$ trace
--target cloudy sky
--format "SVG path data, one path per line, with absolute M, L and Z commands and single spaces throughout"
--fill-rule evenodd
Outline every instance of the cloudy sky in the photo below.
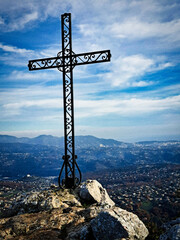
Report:
M 180 1 L 158 0 L 53 0 L 15 0 L 0 0 L 0 110 L 1 114 L 0 123 L 0 134 L 6 134 L 18 136 L 36 136 L 42 134 L 51 134 L 57 136 L 63 136 L 63 110 L 62 73 L 55 69 L 29 72 L 27 65 L 30 59 L 53 57 L 61 50 L 61 13 L 72 12 L 72 24 L 73 52 L 78 53 L 111 49 L 111 62 L 79 66 L 74 69 L 75 122 L 75 135 L 93 135 L 98 137 L 109 138 L 132 142 L 142 140 L 157 140 L 180 139 L 180 65 L 179 61 L 180 39 Z

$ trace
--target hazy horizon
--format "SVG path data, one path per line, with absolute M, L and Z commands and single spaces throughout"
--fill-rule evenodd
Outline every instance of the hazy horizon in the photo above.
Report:
M 144 141 L 180 141 L 180 138 L 173 137 L 173 136 L 170 138 L 158 138 L 150 139 L 152 138 L 147 139 L 149 138 L 142 139 L 138 139 L 135 141 L 127 141 L 116 138 L 103 137 L 99 137 L 94 135 L 77 135 L 74 137 L 85 137 L 90 136 L 95 137 L 101 139 L 109 139 L 116 140 L 122 142 L 132 143 Z M 63 134 L 62 136 L 50 134 L 46 134 L 32 135 L 23 135 L 19 134 L 15 135 L 9 134 L 4 134 L 0 133 L 0 137 L 2 135 L 11 136 L 15 137 L 20 138 L 26 137 L 31 139 L 34 138 L 41 136 L 50 136 L 55 137 L 64 138 Z

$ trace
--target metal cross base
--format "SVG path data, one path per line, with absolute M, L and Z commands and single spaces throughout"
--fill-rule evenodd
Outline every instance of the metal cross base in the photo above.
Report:
M 75 188 L 80 184 L 81 180 L 81 172 L 78 166 L 76 161 L 77 157 L 75 154 L 74 131 L 74 113 L 73 90 L 73 68 L 78 65 L 90 64 L 110 61 L 111 55 L 109 50 L 94 52 L 75 54 L 72 50 L 71 24 L 71 13 L 66 13 L 61 16 L 62 38 L 62 51 L 57 54 L 57 57 L 42 59 L 30 60 L 28 66 L 30 71 L 35 70 L 48 69 L 52 68 L 56 68 L 63 73 L 63 87 L 64 109 L 64 131 L 65 149 L 65 153 L 63 157 L 62 157 L 64 161 L 60 172 L 58 181 L 61 188 Z M 64 171 L 64 177 L 63 174 L 63 169 Z M 78 171 L 78 175 L 76 174 Z

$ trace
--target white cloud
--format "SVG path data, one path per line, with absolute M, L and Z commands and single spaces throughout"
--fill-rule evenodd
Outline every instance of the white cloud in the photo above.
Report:
M 9 27 L 9 31 L 13 31 L 23 29 L 26 25 L 27 24 L 38 19 L 38 14 L 35 10 L 35 12 L 33 12 L 25 14 L 21 17 L 17 19 L 12 23 L 11 24 Z
M 175 84 L 171 83 L 173 84 L 171 85 L 166 86 L 151 90 L 148 94 L 150 94 L 152 96 L 162 97 L 166 97 L 170 95 L 172 96 L 173 94 L 174 96 L 179 94 L 180 90 L 180 85 L 179 83 Z M 144 92 L 146 93 L 142 93 L 145 95 L 147 95 L 147 92 Z
M 154 65 L 154 61 L 151 59 L 149 59 L 141 55 L 131 55 L 133 56 L 129 56 L 122 58 L 120 57 L 113 62 L 111 72 L 107 74 L 107 76 L 110 81 L 111 78 L 111 82 L 113 86 L 129 87 L 133 84 L 131 82 L 133 77 L 134 80 L 135 79 L 141 76 L 150 69 L 150 67 Z
M 129 87 L 133 86 L 141 87 L 151 85 L 154 83 L 151 81 L 146 82 L 142 80 L 137 80 L 141 77 L 147 73 L 152 72 L 158 71 L 169 67 L 174 66 L 174 64 L 169 62 L 159 62 L 158 58 L 156 59 L 151 59 L 144 56 L 140 54 L 136 55 L 133 55 L 124 57 L 120 57 L 113 61 L 111 65 L 111 72 L 107 74 L 108 81 L 110 81 L 111 79 L 112 86 L 117 87 L 117 86 L 122 87 Z
M 82 35 L 83 34 L 85 36 L 90 37 L 94 36 L 93 37 L 100 32 L 99 29 L 98 25 L 95 26 L 91 24 L 79 24 L 78 27 Z
M 15 46 L 5 45 L 1 43 L 0 42 L 0 47 L 3 51 L 8 52 L 22 54 L 33 53 L 33 51 L 31 50 L 24 49 L 18 48 Z
M 109 114 L 115 114 L 123 116 L 128 116 L 144 114 L 151 114 L 155 112 L 163 111 L 168 110 L 178 110 L 180 107 L 180 95 L 177 96 L 169 97 L 162 99 L 145 99 L 133 98 L 125 100 L 124 99 L 102 100 L 76 100 L 75 104 L 77 113 L 77 115 L 82 117 L 93 116 L 103 116 Z
M 121 22 L 115 23 L 111 26 L 109 26 L 114 36 L 119 38 L 138 39 L 157 37 L 169 37 L 173 40 L 174 37 L 176 40 L 180 40 L 180 19 L 176 19 L 168 22 L 154 22 L 156 21 L 149 22 L 145 22 L 141 20 L 136 17 L 134 17 L 127 20 L 122 23 Z
M 133 82 L 132 85 L 134 87 L 143 87 L 155 84 L 151 81 L 147 82 L 143 81 L 139 81 L 137 82 Z
M 53 112 L 59 111 L 63 107 L 62 98 L 62 87 L 51 86 L 47 87 L 34 84 L 33 86 L 27 88 L 11 89 L 5 89 L 0 95 L 0 101 L 1 121 L 5 120 L 6 121 L 11 118 L 12 121 L 19 121 L 21 118 L 21 121 L 33 121 L 37 119 L 40 121 L 48 116 L 52 117 L 55 113 Z
M 42 100 L 35 100 L 19 102 L 6 104 L 3 107 L 6 109 L 15 109 L 26 108 L 33 107 L 50 108 L 59 108 L 60 106 L 59 101 L 60 103 L 59 99 L 44 99 Z
M 123 1 L 113 2 L 105 1 L 104 8 L 99 15 L 97 11 L 98 7 L 97 5 L 90 22 L 85 19 L 79 21 L 79 30 L 85 40 L 84 45 L 88 48 L 93 43 L 101 47 L 110 48 L 114 56 L 119 56 L 122 52 L 127 55 L 132 54 L 146 53 L 155 55 L 158 52 L 164 53 L 164 51 L 168 51 L 171 49 L 178 49 L 180 46 L 180 19 L 177 12 L 180 7 L 180 4 L 176 3 L 167 3 L 165 4 L 161 1 L 155 1 L 151 0 L 147 1 Z M 89 15 L 87 19 L 91 19 Z
M 58 44 L 50 44 L 52 45 L 48 46 L 39 52 L 38 52 L 35 54 L 39 57 L 38 58 L 42 57 L 41 58 L 56 57 L 58 53 L 59 51 L 60 53 L 60 45 Z
M 52 1 L 45 0 L 41 1 L 31 0 L 32 1 L 24 0 L 17 0 L 12 4 L 12 0 L 7 0 L 5 1 L 1 1 L 1 5 L 0 14 L 4 14 L 8 17 L 9 23 L 6 24 L 9 30 L 16 30 L 21 29 L 34 20 L 42 21 L 46 20 L 49 16 L 54 17 L 59 17 L 64 12 L 72 12 L 72 17 L 77 19 L 82 28 L 84 23 L 84 28 L 85 34 L 90 33 L 94 33 L 95 29 L 101 29 L 101 33 L 108 30 L 104 27 L 109 24 L 111 30 L 119 37 L 135 37 L 135 38 L 152 36 L 164 36 L 168 34 L 174 34 L 179 32 L 179 23 L 178 14 L 179 4 L 174 2 L 169 2 L 159 1 L 149 0 L 148 2 L 140 1 L 125 1 L 121 0 L 117 1 L 103 0 L 105 1 L 95 0 L 88 0 L 85 2 L 82 0 L 77 0 L 73 1 L 69 0 L 50 0 Z M 168 22 L 166 16 L 170 18 Z M 171 13 L 169 17 L 168 13 Z
M 14 103 L 18 101 L 19 102 L 23 102 L 27 100 L 38 99 L 45 99 L 43 98 L 49 99 L 53 97 L 53 98 L 57 98 L 62 97 L 62 87 L 61 85 L 57 87 L 58 86 L 44 86 L 38 83 L 26 88 L 14 88 L 16 89 L 11 88 L 3 89 L 3 92 L 1 88 L 0 100 L 2 104 Z
M 78 117 L 101 116 L 105 116 L 112 113 L 117 115 L 126 116 L 130 116 L 144 114 L 150 114 L 156 112 L 168 110 L 177 111 L 180 107 L 180 95 L 174 96 L 161 99 L 150 99 L 146 98 L 140 99 L 141 98 L 121 99 L 116 98 L 109 100 L 95 100 L 75 99 L 75 110 Z M 12 112 L 16 114 L 20 114 L 22 109 L 27 109 L 31 107 L 40 109 L 62 109 L 63 105 L 62 106 L 63 98 L 45 98 L 45 94 L 40 98 L 42 99 L 32 100 L 17 101 L 13 102 L 5 103 L 2 106 L 4 110 Z
M 31 50 L 23 48 L 19 48 L 15 46 L 4 44 L 0 42 L 0 50 L 1 48 L 4 52 L 0 57 L 0 61 L 4 62 L 7 65 L 19 67 L 24 66 L 27 70 L 27 65 L 29 60 L 32 59 L 37 59 L 51 57 L 56 57 L 59 50 L 56 44 L 52 45 L 47 47 L 42 50 Z M 13 60 L 16 59 L 16 61 Z
M 12 80 L 30 80 L 30 81 L 34 80 L 38 80 L 43 83 L 47 81 L 51 81 L 55 79 L 57 79 L 57 73 L 55 71 L 39 72 L 28 72 L 28 68 L 26 72 L 22 71 L 16 71 L 16 70 L 11 73 L 7 78 L 9 81 L 9 79 Z
M 18 0 L 14 1 L 8 0 L 4 1 L 0 1 L 1 6 L 0 13 L 6 16 L 6 18 L 3 23 L 5 23 L 3 29 L 5 32 L 10 31 L 22 30 L 23 29 L 27 26 L 28 23 L 31 28 L 31 24 L 36 21 L 40 22 L 45 20 L 50 16 L 57 17 L 61 14 L 62 10 L 62 8 L 67 8 L 68 2 L 69 1 L 58 0 L 54 0 L 50 1 L 46 0 L 41 1 L 31 0 L 32 1 L 26 0 Z

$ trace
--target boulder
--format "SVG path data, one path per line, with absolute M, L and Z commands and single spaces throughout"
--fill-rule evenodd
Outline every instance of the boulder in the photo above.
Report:
M 116 207 L 115 207 L 111 209 L 107 209 L 103 211 L 96 217 L 90 222 L 93 234 L 96 240 L 109 239 L 113 240 L 118 239 L 139 240 L 143 240 L 147 237 L 148 233 L 148 231 L 142 221 L 140 221 L 138 217 L 134 214 L 120 208 Z
M 79 192 L 80 199 L 87 203 L 98 203 L 99 205 L 111 207 L 115 205 L 115 204 L 110 198 L 105 188 L 103 188 L 101 184 L 98 181 L 94 180 L 87 180 L 86 182 L 82 183 L 78 189 L 78 194 Z

